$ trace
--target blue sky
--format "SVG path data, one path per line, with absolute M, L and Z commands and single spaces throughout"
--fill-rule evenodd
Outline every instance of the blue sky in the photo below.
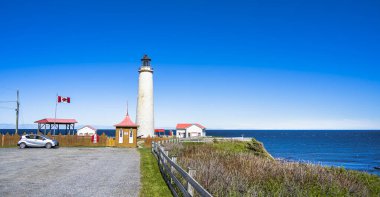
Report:
M 111 126 L 123 119 L 128 99 L 131 117 L 135 117 L 138 69 L 142 55 L 146 53 L 151 57 L 154 69 L 155 103 L 155 113 L 156 127 L 172 127 L 181 122 L 199 122 L 209 128 L 242 129 L 380 129 L 380 1 L 374 1 L 164 1 L 32 1 L 0 1 L 0 101 L 14 99 L 16 89 L 21 90 L 21 123 L 28 124 L 46 117 L 54 117 L 55 94 L 72 97 L 72 104 L 58 106 L 58 118 L 75 118 L 82 124 Z M 14 123 L 14 111 L 5 108 L 13 105 L 0 103 L 0 123 Z

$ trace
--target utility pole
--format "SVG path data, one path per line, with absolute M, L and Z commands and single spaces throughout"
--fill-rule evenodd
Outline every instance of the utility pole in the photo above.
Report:
M 15 133 L 18 134 L 19 120 L 19 104 L 20 106 L 19 99 L 19 90 L 17 90 L 17 94 L 16 109 L 16 129 Z

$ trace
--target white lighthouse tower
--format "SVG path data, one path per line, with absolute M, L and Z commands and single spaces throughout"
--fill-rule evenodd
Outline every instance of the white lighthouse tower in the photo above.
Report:
M 154 113 L 153 90 L 153 69 L 150 64 L 151 59 L 145 54 L 141 60 L 142 64 L 139 70 L 138 92 L 137 111 L 136 124 L 139 125 L 138 132 L 138 136 L 145 138 L 149 136 L 154 137 Z

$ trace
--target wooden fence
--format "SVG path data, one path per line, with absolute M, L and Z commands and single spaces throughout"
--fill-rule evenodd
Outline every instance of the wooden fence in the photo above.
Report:
M 59 142 L 59 146 L 66 147 L 75 147 L 79 146 L 94 147 L 103 147 L 108 146 L 112 147 L 115 146 L 115 139 L 110 137 L 107 137 L 103 132 L 103 134 L 99 136 L 99 140 L 96 144 L 91 141 L 91 136 L 87 136 L 67 135 L 60 135 L 62 134 L 51 136 L 53 135 L 45 135 L 49 138 L 57 140 Z M 7 133 L 8 134 L 2 135 L 0 135 L 0 143 L 1 147 L 13 147 L 17 146 L 17 142 L 20 140 L 21 136 L 17 134 L 11 135 Z M 26 133 L 22 134 L 25 135 Z
M 203 197 L 211 197 L 212 195 L 199 184 L 193 177 L 196 173 L 196 169 L 191 169 L 187 172 L 183 169 L 176 163 L 177 159 L 176 157 L 169 158 L 169 154 L 159 143 L 152 141 L 152 152 L 155 156 L 158 161 L 160 171 L 165 181 L 169 187 L 174 197 L 180 196 L 189 197 L 196 195 L 196 194 Z M 178 142 L 178 139 L 172 139 L 168 142 Z M 183 179 L 187 183 L 183 184 Z
M 17 146 L 17 143 L 20 139 L 20 135 L 14 134 L 16 135 L 11 135 L 7 133 L 6 135 L 0 135 L 1 136 L 0 141 L 1 139 L 1 144 L 0 142 L 1 147 L 8 147 Z
M 144 139 L 144 143 L 145 147 L 150 147 L 152 146 L 152 142 L 156 142 L 165 141 L 174 140 L 172 139 L 178 140 L 178 138 L 176 138 L 170 137 L 172 138 L 166 137 L 149 137 Z

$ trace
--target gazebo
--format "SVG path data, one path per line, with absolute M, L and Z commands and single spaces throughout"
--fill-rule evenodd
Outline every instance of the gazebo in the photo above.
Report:
M 49 118 L 45 118 L 34 122 L 38 124 L 38 132 L 41 132 L 42 128 L 43 129 L 45 136 L 50 130 L 51 134 L 55 135 L 55 131 L 53 134 L 52 131 L 52 127 L 54 131 L 55 125 L 57 125 L 57 127 L 56 127 L 59 134 L 60 129 L 60 125 L 64 125 L 65 127 L 66 134 L 70 134 L 70 133 L 74 134 L 75 123 L 77 123 L 78 122 L 74 119 L 59 119 Z

